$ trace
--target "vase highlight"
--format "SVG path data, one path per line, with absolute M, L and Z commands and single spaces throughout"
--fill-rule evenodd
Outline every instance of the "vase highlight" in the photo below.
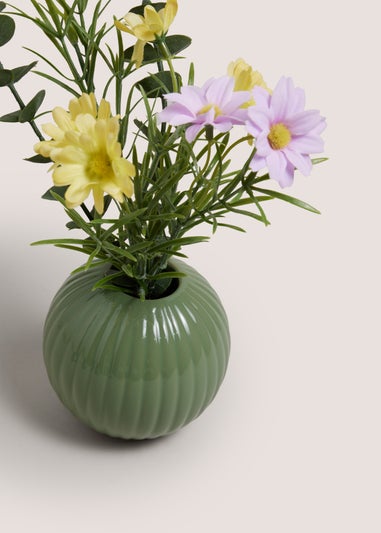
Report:
M 79 419 L 99 432 L 126 439 L 143 439 L 154 438 L 174 432 L 196 418 L 210 403 L 219 389 L 225 374 L 229 357 L 230 339 L 227 318 L 219 297 L 207 281 L 193 268 L 178 260 L 172 262 L 172 266 L 186 274 L 173 293 L 163 298 L 143 301 L 121 292 L 104 289 L 92 290 L 95 282 L 107 273 L 107 266 L 103 265 L 69 276 L 53 300 L 47 316 L 44 331 L 44 360 L 51 384 L 64 405 Z

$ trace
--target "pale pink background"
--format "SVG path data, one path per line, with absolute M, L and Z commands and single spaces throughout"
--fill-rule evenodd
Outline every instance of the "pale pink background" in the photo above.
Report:
M 283 73 L 306 89 L 308 107 L 317 108 L 327 117 L 326 152 L 331 159 L 307 178 L 298 175 L 291 193 L 317 206 L 323 213 L 319 217 L 281 203 L 268 204 L 269 229 L 245 219 L 246 235 L 221 230 L 210 243 L 189 249 L 190 262 L 206 276 L 219 292 L 230 318 L 232 341 L 231 361 L 225 381 L 213 405 L 196 421 L 170 438 L 142 445 L 119 443 L 90 432 L 65 411 L 50 388 L 42 362 L 40 333 L 50 300 L 67 274 L 83 260 L 74 253 L 48 247 L 31 248 L 28 243 L 39 239 L 66 236 L 65 217 L 56 204 L 39 200 L 51 182 L 45 168 L 21 161 L 31 155 L 35 138 L 28 126 L 0 124 L 1 184 L 0 459 L 0 530 L 9 533 L 127 532 L 152 533 L 253 533 L 380 533 L 381 476 L 380 223 L 380 49 L 378 4 L 373 0 L 354 3 L 326 0 L 311 3 L 300 0 L 261 2 L 242 0 L 224 4 L 219 0 L 179 2 L 179 12 L 172 31 L 192 34 L 194 42 L 187 54 L 196 63 L 197 82 L 225 73 L 228 62 L 241 56 L 262 72 L 271 87 Z M 28 25 L 21 22 L 16 39 L 0 50 L 1 60 L 10 67 L 33 61 L 21 45 L 35 47 L 47 54 L 52 51 Z M 18 87 L 26 99 L 47 84 L 49 105 L 66 105 L 61 93 L 34 75 Z M 5 89 L 1 89 L 0 114 L 13 110 L 15 105 Z M 111 14 L 122 15 L 134 2 L 112 2 Z M 20 7 L 31 10 L 30 1 L 14 0 Z

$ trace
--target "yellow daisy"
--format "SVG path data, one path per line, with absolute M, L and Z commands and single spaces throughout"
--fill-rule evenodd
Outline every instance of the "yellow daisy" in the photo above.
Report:
M 54 162 L 52 175 L 54 184 L 58 186 L 69 186 L 65 195 L 66 206 L 73 209 L 83 203 L 92 191 L 96 210 L 101 215 L 104 210 L 104 193 L 108 194 L 120 203 L 124 201 L 125 196 L 129 197 L 133 196 L 133 183 L 132 179 L 135 175 L 135 168 L 133 164 L 123 158 L 121 146 L 118 141 L 119 127 L 119 117 L 110 115 L 110 104 L 103 99 L 98 107 L 94 94 L 84 94 L 79 98 L 71 100 L 68 112 L 57 106 L 52 113 L 55 124 L 47 124 L 43 126 L 43 130 L 52 140 L 37 143 L 34 148 L 37 153 L 49 158 Z
M 144 9 L 144 16 L 131 12 L 127 13 L 121 21 L 116 20 L 115 24 L 118 29 L 129 33 L 133 35 L 138 39 L 135 45 L 132 57 L 132 61 L 136 61 L 136 67 L 139 68 L 142 63 L 144 55 L 144 48 L 147 42 L 151 42 L 156 40 L 157 36 L 161 36 L 167 32 L 175 17 L 178 9 L 177 0 L 167 0 L 165 7 L 157 11 L 153 6 L 147 5 Z
M 235 61 L 231 62 L 228 67 L 228 75 L 233 76 L 235 80 L 235 84 L 234 91 L 251 91 L 256 86 L 262 87 L 269 92 L 271 92 L 264 80 L 260 72 L 254 71 L 252 67 L 241 58 L 240 58 Z M 252 98 L 241 107 L 249 107 L 256 104 L 253 98 Z

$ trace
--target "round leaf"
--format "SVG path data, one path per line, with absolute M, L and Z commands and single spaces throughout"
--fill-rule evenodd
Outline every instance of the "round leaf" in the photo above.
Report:
M 21 66 L 16 68 L 12 69 L 13 77 L 13 83 L 17 82 L 22 78 L 33 68 L 37 65 L 37 61 L 34 61 L 34 62 L 28 65 Z
M 0 46 L 2 46 L 8 42 L 13 36 L 15 31 L 15 24 L 14 20 L 10 17 L 6 15 L 0 15 Z
M 0 87 L 6 86 L 12 83 L 13 79 L 12 71 L 3 69 L 5 70 L 0 70 Z
M 44 99 L 45 95 L 45 91 L 41 89 L 35 96 L 25 107 L 21 112 L 19 120 L 21 123 L 29 122 L 34 119 L 35 115 L 42 103 Z
M 155 98 L 159 97 L 164 94 L 174 91 L 171 75 L 169 71 L 161 71 L 154 75 L 150 75 L 139 82 L 139 85 L 142 87 L 148 98 Z M 181 78 L 179 74 L 176 74 L 179 85 L 181 85 Z

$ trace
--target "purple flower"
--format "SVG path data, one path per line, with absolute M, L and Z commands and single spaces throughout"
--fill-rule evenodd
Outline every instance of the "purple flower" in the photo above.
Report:
M 268 168 L 270 177 L 276 180 L 283 187 L 292 185 L 295 169 L 299 169 L 304 176 L 310 175 L 312 164 L 309 154 L 323 152 L 323 142 L 320 135 L 326 126 L 325 120 L 317 110 L 304 110 L 305 102 L 304 90 L 295 88 L 291 78 L 282 77 L 271 95 L 261 87 L 254 87 L 254 97 L 256 104 L 248 110 L 248 119 L 246 123 L 248 132 L 256 138 L 256 153 L 250 165 L 253 171 L 258 171 L 264 168 Z
M 170 93 L 165 96 L 168 105 L 159 115 L 159 120 L 175 126 L 190 124 L 186 131 L 186 138 L 188 142 L 192 142 L 205 125 L 211 125 L 221 132 L 229 131 L 234 124 L 244 124 L 247 117 L 247 110 L 239 108 L 251 97 L 248 91 L 234 91 L 235 79 L 229 76 L 209 79 L 202 87 L 190 86 L 183 86 L 180 93 Z

